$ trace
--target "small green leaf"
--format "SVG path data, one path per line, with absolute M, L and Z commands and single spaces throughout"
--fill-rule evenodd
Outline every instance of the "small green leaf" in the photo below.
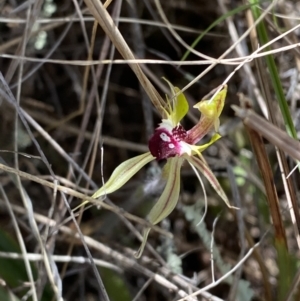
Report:
M 166 170 L 168 170 L 168 176 L 166 186 L 162 194 L 159 199 L 151 210 L 148 216 L 148 220 L 154 225 L 158 223 L 170 214 L 174 209 L 178 201 L 180 188 L 180 173 L 181 167 L 184 161 L 184 158 L 180 157 L 169 158 L 165 166 Z M 140 257 L 144 249 L 147 239 L 149 233 L 151 228 L 145 228 L 143 234 L 143 240 L 141 245 L 139 249 L 135 255 L 136 259 Z
M 4 286 L 3 288 L 1 285 L 0 290 L 0 300 L 3 301 L 20 301 L 20 300 L 9 288 Z
M 147 153 L 137 156 L 126 161 L 122 163 L 116 168 L 107 182 L 98 190 L 92 195 L 92 198 L 98 198 L 107 194 L 109 194 L 117 190 L 125 184 L 129 180 L 144 166 L 151 161 L 155 159 L 149 151 Z
M 20 260 L 4 258 L 0 258 L 0 277 L 6 284 L 9 288 L 13 289 L 17 287 L 22 283 L 28 281 L 28 279 L 25 267 L 24 262 Z M 18 245 L 12 236 L 8 233 L 1 229 L 0 230 L 0 250 L 4 252 L 12 252 L 21 253 Z M 30 267 L 34 270 L 34 266 Z
M 229 208 L 233 208 L 238 209 L 238 208 L 231 206 L 227 197 L 224 191 L 213 173 L 203 158 L 201 159 L 194 156 L 185 156 L 186 159 L 204 175 L 214 189 L 223 200 Z
M 125 301 L 131 301 L 132 299 L 131 293 L 129 289 L 129 287 L 123 274 L 108 268 L 99 268 L 102 280 L 108 295 L 110 301 L 116 301 L 120 300 Z
M 275 237 L 275 245 L 277 252 L 277 262 L 279 270 L 278 279 L 277 278 L 278 283 L 277 292 L 278 296 L 277 300 L 287 300 L 286 297 L 290 289 L 293 280 L 293 276 L 294 276 L 297 270 L 296 265 L 296 261 L 295 256 L 294 258 L 292 254 L 290 254 L 287 248 L 286 243 L 282 238 Z

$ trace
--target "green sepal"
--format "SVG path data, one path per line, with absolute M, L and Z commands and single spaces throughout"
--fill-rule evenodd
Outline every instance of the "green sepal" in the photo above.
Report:
M 148 221 L 155 225 L 160 222 L 172 212 L 176 205 L 179 197 L 180 185 L 180 172 L 182 164 L 184 160 L 182 157 L 169 158 L 166 164 L 168 171 L 168 176 L 166 185 L 162 194 L 159 199 L 151 210 L 148 216 Z
M 140 258 L 144 250 L 145 246 L 147 242 L 148 236 L 151 229 L 152 228 L 148 227 L 143 230 L 143 239 L 140 247 L 138 251 L 134 254 L 135 258 Z
M 205 161 L 203 157 L 198 158 L 194 156 L 190 156 L 184 155 L 185 159 L 189 161 L 189 163 L 193 165 L 194 167 L 204 175 L 209 182 L 213 188 L 222 199 L 229 208 L 240 209 L 230 205 L 228 198 L 226 194 L 217 179 L 212 171 Z
M 166 185 L 162 194 L 159 199 L 151 210 L 148 216 L 149 222 L 154 225 L 158 223 L 168 216 L 174 209 L 178 201 L 180 189 L 180 173 L 181 167 L 184 161 L 184 158 L 180 157 L 169 158 L 166 164 L 167 165 L 166 170 L 168 170 L 168 176 Z M 136 259 L 140 257 L 144 249 L 150 229 L 149 227 L 143 230 L 143 240 L 141 245 L 139 249 L 135 255 Z
M 117 190 L 125 184 L 129 180 L 144 166 L 151 161 L 155 159 L 148 151 L 147 153 L 134 157 L 120 164 L 113 172 L 111 176 L 107 182 L 98 190 L 92 195 L 92 198 L 98 198 L 107 194 L 109 194 Z
M 219 125 L 220 124 L 219 119 L 220 116 L 224 107 L 226 95 L 227 93 L 227 87 L 225 84 L 224 89 L 217 93 L 213 99 L 209 100 L 202 100 L 193 107 L 199 109 L 202 115 L 202 118 L 205 117 L 209 120 L 213 120 L 214 121 L 214 125 L 215 131 L 218 131 Z

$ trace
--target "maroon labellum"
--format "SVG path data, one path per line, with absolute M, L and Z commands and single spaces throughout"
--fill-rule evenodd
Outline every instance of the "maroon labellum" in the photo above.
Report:
M 151 153 L 158 161 L 179 155 L 180 156 L 183 152 L 181 142 L 183 142 L 187 135 L 186 131 L 180 124 L 170 131 L 164 127 L 160 127 L 156 129 L 153 135 L 149 140 L 148 146 Z

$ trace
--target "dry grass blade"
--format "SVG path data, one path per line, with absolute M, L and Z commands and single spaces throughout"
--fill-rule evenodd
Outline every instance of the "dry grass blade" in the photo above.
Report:
M 0 163 L 0 170 L 17 175 L 23 178 L 40 184 L 44 186 L 52 189 L 56 189 L 66 194 L 79 198 L 83 200 L 88 200 L 98 206 L 101 204 L 102 208 L 109 210 L 118 214 L 121 214 L 128 219 L 149 227 L 149 226 L 153 229 L 164 235 L 171 237 L 170 233 L 163 230 L 160 227 L 151 225 L 151 224 L 143 219 L 133 215 L 124 211 L 118 207 L 109 205 L 99 200 L 95 200 L 94 198 L 88 197 L 86 195 L 74 190 L 61 185 L 56 185 L 39 177 L 31 175 L 31 174 L 23 172 L 7 166 Z
M 2 186 L 1 184 L 0 186 L 0 192 L 6 204 L 6 206 L 10 215 L 11 216 L 13 225 L 15 229 L 16 235 L 18 239 L 22 253 L 29 280 L 29 285 L 31 286 L 32 290 L 32 299 L 34 300 L 38 300 L 36 289 L 34 285 L 34 277 L 32 271 L 32 269 L 29 263 L 28 256 L 25 243 L 23 238 L 19 227 L 14 213 L 11 207 L 11 205 L 8 199 Z M 43 259 L 43 256 L 40 257 Z
M 250 109 L 242 109 L 237 106 L 233 105 L 232 107 L 235 112 L 237 116 L 241 118 L 246 126 L 255 131 L 261 135 L 265 138 L 271 143 L 276 146 L 297 161 L 300 161 L 300 142 L 290 137 L 287 133 L 275 126 L 271 123 L 265 119 L 256 114 L 255 112 Z
M 257 58 L 255 62 L 257 69 L 260 86 L 266 103 L 268 114 L 268 118 L 271 123 L 278 127 L 283 122 L 284 122 L 287 132 L 294 140 L 296 136 L 294 126 L 281 85 L 278 72 L 275 65 L 274 60 L 272 56 L 267 56 L 264 61 L 262 58 Z M 291 208 L 290 212 L 291 218 L 294 228 L 295 235 L 298 245 L 299 250 L 300 248 L 300 216 L 297 209 L 297 201 L 296 188 L 291 177 L 287 177 L 290 172 L 287 160 L 283 150 L 279 148 L 276 148 L 276 155 L 287 200 L 289 208 Z M 256 47 L 262 41 L 264 45 L 269 40 L 265 31 L 264 23 L 262 21 L 257 28 L 254 28 L 250 36 L 253 51 Z M 273 98 L 272 86 L 278 101 L 278 109 L 280 108 L 282 115 L 282 122 L 276 117 Z M 253 22 L 252 18 L 247 18 L 251 26 Z M 270 77 L 271 83 L 265 79 Z M 268 73 L 265 67 L 266 65 L 269 71 Z
M 177 293 L 180 297 L 187 298 L 184 300 L 195 301 L 196 299 L 187 295 L 186 291 L 195 290 L 196 288 L 182 277 L 178 275 L 173 275 L 167 267 L 160 267 L 156 273 L 143 266 L 149 264 L 149 258 L 141 258 L 140 262 L 138 262 L 130 256 L 125 255 L 122 253 L 115 250 L 90 237 L 85 235 L 84 240 L 89 248 L 96 250 L 102 254 L 105 258 L 109 258 L 120 267 L 126 269 L 133 269 L 148 277 L 153 278 L 155 282 L 165 287 L 169 290 Z M 72 228 L 64 225 L 61 225 L 58 230 L 69 237 L 75 238 L 78 242 L 82 242 L 78 232 L 77 234 Z M 44 216 L 36 213 L 34 216 L 37 222 L 44 224 L 49 224 L 52 226 L 56 226 L 57 222 Z M 200 294 L 208 300 L 217 301 L 224 301 L 210 293 L 205 291 Z M 25 209 L 16 205 L 11 205 L 12 209 L 17 213 L 23 213 Z M 0 207 L 5 205 L 1 202 L 0 203 Z
M 258 133 L 264 137 L 268 140 L 280 150 L 291 156 L 294 160 L 299 161 L 300 157 L 300 142 L 292 138 L 285 132 L 280 129 L 265 119 L 261 117 L 251 110 L 241 109 L 233 105 L 233 108 L 238 116 L 243 119 L 245 125 L 249 130 L 249 131 Z M 291 187 L 291 179 L 285 179 L 284 177 L 283 182 L 287 184 L 285 192 L 287 197 L 290 209 L 291 217 L 297 242 L 299 248 L 299 239 L 300 219 L 298 211 L 297 198 L 292 185 Z M 285 169 L 285 174 L 287 174 Z
M 287 241 L 280 210 L 279 206 L 279 202 L 272 171 L 265 147 L 262 138 L 259 133 L 252 129 L 246 126 L 246 127 L 251 143 L 264 183 L 266 190 L 267 199 L 275 231 L 275 239 L 284 243 L 287 249 Z
M 104 6 L 100 1 L 96 0 L 85 0 L 86 4 L 104 31 L 110 38 L 112 42 L 118 50 L 125 60 L 134 60 L 135 58 L 132 52 L 121 34 L 119 30 L 115 25 L 111 17 L 108 13 Z M 139 65 L 135 64 L 129 63 L 129 65 L 139 80 L 141 85 L 143 86 L 153 104 L 161 115 L 164 116 L 164 112 L 161 107 L 164 105 L 164 101 L 159 94 L 155 88 L 146 76 L 142 70 Z
M 258 0 L 236 1 L 234 7 L 230 1 L 184 1 L 138 0 L 0 1 L 0 281 L 0 300 L 116 300 L 170 300 L 253 301 L 290 301 L 299 299 L 300 272 L 296 273 L 296 262 L 300 247 L 300 219 L 298 207 L 300 187 L 300 169 L 289 171 L 300 159 L 300 85 L 299 42 L 297 38 L 300 26 L 296 1 L 275 1 L 267 3 Z M 148 143 L 161 119 L 153 109 L 163 115 L 169 90 L 164 84 L 163 76 L 184 91 L 189 104 L 189 111 L 181 124 L 188 132 L 201 118 L 199 111 L 191 108 L 201 99 L 210 99 L 224 84 L 228 84 L 228 96 L 220 121 L 220 140 L 202 154 L 232 205 L 236 201 L 240 210 L 233 215 L 223 206 L 210 185 L 211 177 L 200 182 L 188 164 L 182 165 L 179 202 L 173 212 L 159 225 L 154 226 L 143 256 L 138 261 L 133 257 L 141 239 L 141 229 L 151 226 L 145 217 L 163 192 L 167 170 L 162 168 L 165 162 L 152 161 L 121 189 L 107 197 L 107 193 L 96 199 L 89 197 L 108 180 L 117 165 L 149 150 Z M 275 108 L 277 85 L 270 86 L 270 72 L 265 68 L 267 55 L 272 55 L 296 133 L 292 140 L 284 130 L 280 111 Z M 241 119 L 249 129 L 264 173 L 262 178 L 255 155 Z M 262 22 L 266 28 L 268 40 L 257 40 L 253 34 L 258 33 Z M 250 106 L 239 105 L 237 91 L 249 101 Z M 192 50 L 188 60 L 180 59 L 185 48 Z M 88 206 L 77 209 L 84 199 L 91 201 Z M 198 142 L 205 145 L 210 139 L 209 135 Z M 237 104 L 235 117 L 230 107 Z M 198 34 L 199 44 L 191 46 Z M 269 233 L 259 249 L 257 242 L 262 240 Z M 253 7 L 259 12 L 253 19 Z M 271 209 L 266 201 L 266 189 Z M 213 221 L 219 216 L 217 226 Z

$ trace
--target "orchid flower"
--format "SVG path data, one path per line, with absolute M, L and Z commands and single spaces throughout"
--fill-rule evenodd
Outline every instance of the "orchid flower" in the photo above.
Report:
M 114 171 L 109 179 L 91 198 L 98 198 L 114 192 L 120 188 L 144 166 L 153 160 L 166 160 L 162 175 L 166 180 L 166 185 L 160 197 L 148 215 L 148 221 L 154 225 L 158 223 L 168 216 L 173 210 L 178 202 L 180 190 L 180 170 L 185 160 L 203 174 L 226 204 L 230 207 L 228 199 L 225 193 L 211 170 L 200 153 L 221 137 L 218 133 L 219 123 L 219 117 L 223 108 L 227 91 L 226 85 L 212 100 L 202 100 L 193 107 L 201 111 L 201 117 L 198 123 L 188 131 L 184 129 L 180 122 L 188 112 L 189 108 L 188 103 L 183 93 L 181 93 L 179 88 L 175 87 L 167 81 L 171 91 L 171 97 L 167 99 L 166 105 L 163 109 L 165 115 L 149 141 L 148 145 L 150 151 L 146 153 L 130 159 L 120 164 Z M 151 228 L 147 227 L 144 231 L 143 236 L 143 240 L 141 246 L 136 254 L 137 259 L 141 256 L 144 248 Z M 216 132 L 211 139 L 209 143 L 202 145 L 196 145 L 212 128 Z

